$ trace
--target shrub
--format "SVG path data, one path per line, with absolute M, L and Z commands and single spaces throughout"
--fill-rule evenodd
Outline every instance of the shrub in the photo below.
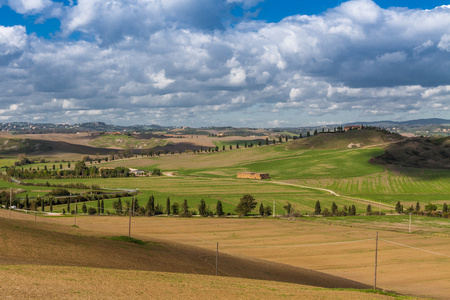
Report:
M 97 214 L 97 209 L 93 208 L 94 207 L 89 207 L 87 211 L 89 215 L 93 215 Z
M 240 200 L 240 201 L 237 207 L 236 208 L 236 212 L 240 215 L 246 215 L 250 212 L 255 208 L 257 203 L 252 195 L 248 194 L 245 194 Z

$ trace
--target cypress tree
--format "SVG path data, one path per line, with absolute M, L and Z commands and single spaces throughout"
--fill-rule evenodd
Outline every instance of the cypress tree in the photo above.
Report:
M 122 205 L 121 198 L 119 198 L 118 201 L 117 208 L 117 212 L 118 214 L 122 214 Z
M 356 214 L 356 209 L 355 205 L 352 205 L 351 207 L 352 211 L 351 215 L 355 216 Z
M 198 208 L 199 208 L 199 215 L 203 217 L 206 217 L 207 215 L 206 203 L 205 203 L 204 199 L 201 199 L 201 200 L 200 204 Z
M 101 210 L 100 200 L 97 200 L 97 214 L 100 214 Z
M 287 215 L 290 215 L 292 210 L 292 206 L 288 201 L 284 207 L 283 207 L 285 210 Z
M 150 216 L 154 215 L 155 213 L 154 198 L 152 194 L 149 198 L 148 202 L 147 203 L 147 214 Z
M 67 202 L 67 212 L 70 213 L 70 201 L 71 203 L 70 197 Z
M 87 212 L 87 207 L 85 203 L 83 203 L 82 207 L 82 211 L 85 215 Z
M 53 212 L 53 198 L 51 198 L 49 199 L 50 205 L 50 212 Z
M 29 210 L 30 206 L 30 203 L 29 199 L 28 194 L 26 194 L 25 203 L 25 210 Z
M 184 201 L 182 205 L 181 212 L 181 216 L 186 217 L 190 216 L 189 208 L 188 204 L 187 199 L 184 199 Z
M 171 205 L 170 201 L 171 203 L 169 196 L 166 201 L 166 214 L 169 215 L 171 214 Z
M 320 215 L 321 213 L 321 207 L 320 202 L 318 199 L 315 205 L 315 215 Z
M 415 210 L 417 214 L 419 212 L 421 207 L 420 208 L 420 204 L 418 201 L 416 204 Z
M 264 208 L 263 203 L 261 203 L 259 209 L 259 213 L 262 217 L 264 214 Z
M 338 208 L 338 207 L 335 202 L 333 202 L 331 208 L 332 214 L 335 214 L 337 212 Z
M 445 202 L 443 205 L 443 213 L 447 213 L 448 211 L 448 206 Z
M 104 201 L 102 198 L 101 203 L 101 214 L 104 214 Z
M 372 208 L 370 204 L 368 204 L 366 209 L 367 215 L 371 215 L 372 213 Z
M 216 213 L 219 217 L 223 215 L 224 215 L 224 214 L 222 206 L 222 203 L 219 199 L 216 206 Z
M 45 212 L 43 211 L 45 211 L 45 207 L 44 198 L 40 198 L 38 197 L 39 200 L 37 201 L 39 202 L 40 199 L 41 209 L 41 211 Z

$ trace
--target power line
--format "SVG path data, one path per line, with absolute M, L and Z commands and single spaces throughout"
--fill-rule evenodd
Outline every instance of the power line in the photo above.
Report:
M 381 240 L 390 243 L 394 244 L 408 248 L 429 253 L 446 257 L 449 257 L 450 259 L 450 255 L 443 254 L 435 252 L 428 250 L 415 247 L 399 243 L 383 239 L 379 239 Z

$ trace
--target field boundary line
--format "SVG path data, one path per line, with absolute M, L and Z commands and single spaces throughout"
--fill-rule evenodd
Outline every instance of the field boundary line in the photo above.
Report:
M 395 242 L 383 239 L 379 239 L 382 241 L 386 241 L 384 242 L 390 243 L 412 249 L 429 253 L 446 257 L 450 258 L 450 255 L 443 254 L 436 252 L 411 246 Z
M 343 244 L 361 242 L 373 240 L 375 240 L 375 238 L 368 238 L 370 239 L 355 240 L 351 241 L 335 242 L 326 243 L 308 244 L 293 245 L 289 245 L 269 246 L 271 245 L 265 246 L 246 246 L 236 245 L 230 244 L 232 245 L 226 244 L 221 243 L 221 247 L 232 247 L 253 248 L 281 248 L 300 247 L 317 246 L 330 245 Z

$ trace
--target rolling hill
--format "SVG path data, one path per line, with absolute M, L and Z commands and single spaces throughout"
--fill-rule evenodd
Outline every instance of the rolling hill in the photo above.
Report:
M 364 129 L 365 130 L 353 130 L 345 132 L 327 133 L 320 133 L 314 136 L 293 141 L 288 147 L 293 150 L 298 149 L 343 149 L 351 147 L 364 147 L 389 143 L 396 142 L 405 138 L 397 134 L 392 134 L 385 131 Z

